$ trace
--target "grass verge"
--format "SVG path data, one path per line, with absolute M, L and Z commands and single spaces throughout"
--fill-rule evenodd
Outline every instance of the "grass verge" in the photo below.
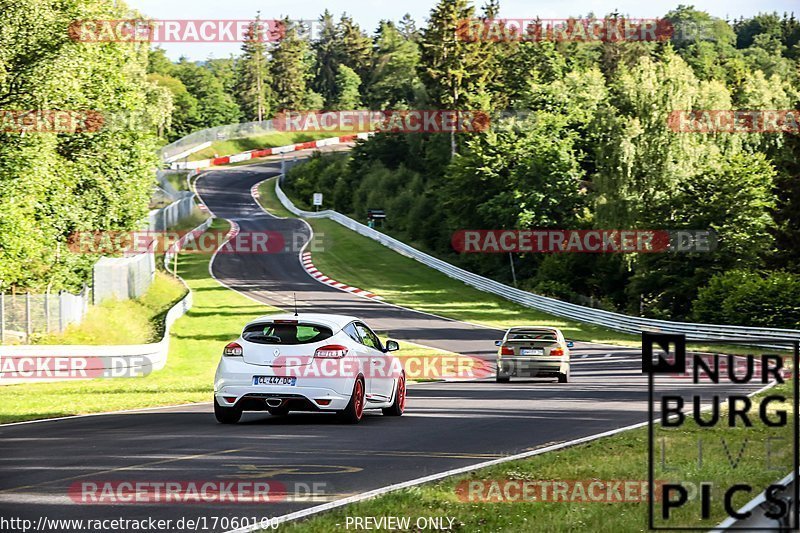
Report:
M 334 510 L 303 521 L 282 526 L 280 531 L 312 533 L 345 530 L 348 517 L 410 517 L 412 526 L 418 517 L 450 517 L 455 519 L 453 531 L 485 532 L 572 531 L 627 532 L 648 530 L 646 501 L 621 503 L 574 501 L 474 502 L 461 499 L 456 491 L 472 481 L 480 481 L 481 491 L 474 494 L 487 494 L 493 480 L 544 481 L 600 481 L 627 480 L 647 482 L 647 428 L 639 428 L 589 443 L 485 468 L 475 472 L 396 492 Z M 673 525 L 693 524 L 705 530 L 727 518 L 722 505 L 722 488 L 746 480 L 753 488 L 752 493 L 739 493 L 733 500 L 733 507 L 738 509 L 767 486 L 792 470 L 789 451 L 773 464 L 785 464 L 784 471 L 764 468 L 764 444 L 774 431 L 756 420 L 752 428 L 700 428 L 691 419 L 685 426 L 666 432 L 669 465 L 684 471 L 684 479 L 699 484 L 701 472 L 695 468 L 699 437 L 705 442 L 702 474 L 713 473 L 712 514 L 710 519 L 698 522 L 692 519 L 699 516 L 699 503 L 695 501 L 673 517 Z M 780 386 L 771 392 L 791 397 L 790 386 Z M 750 439 L 735 467 L 736 455 L 745 439 Z M 791 401 L 772 407 L 787 410 L 791 418 Z M 725 454 L 719 438 L 725 438 L 730 454 Z

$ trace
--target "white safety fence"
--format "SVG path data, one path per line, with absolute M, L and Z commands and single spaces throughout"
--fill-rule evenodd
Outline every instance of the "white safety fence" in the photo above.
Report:
M 151 231 L 164 231 L 177 224 L 186 217 L 190 216 L 194 207 L 194 193 L 185 191 L 179 194 L 179 199 L 162 208 L 149 211 L 147 229 Z
M 605 327 L 614 330 L 637 335 L 643 331 L 683 334 L 690 340 L 749 339 L 773 339 L 777 338 L 800 339 L 800 330 L 677 322 L 636 317 L 566 302 L 521 290 L 462 269 L 418 250 L 402 242 L 332 210 L 311 212 L 298 209 L 280 188 L 279 180 L 276 180 L 276 193 L 284 207 L 297 216 L 309 218 L 328 218 L 401 254 L 407 256 L 477 289 L 500 296 L 521 305 L 566 318 Z
M 93 303 L 98 304 L 107 299 L 114 298 L 121 300 L 137 298 L 145 294 L 155 277 L 155 260 L 153 248 L 155 241 L 151 241 L 151 250 L 131 256 L 115 258 L 109 257 L 103 257 L 94 264 L 93 271 Z

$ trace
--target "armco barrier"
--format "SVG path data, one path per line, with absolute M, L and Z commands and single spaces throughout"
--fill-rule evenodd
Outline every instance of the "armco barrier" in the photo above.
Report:
M 515 288 L 462 269 L 418 250 L 404 243 L 332 210 L 309 212 L 298 209 L 280 188 L 279 180 L 276 180 L 276 193 L 282 204 L 295 215 L 306 218 L 328 218 L 401 254 L 414 259 L 451 277 L 480 290 L 497 295 L 521 305 L 566 318 L 605 327 L 614 330 L 632 334 L 639 334 L 643 331 L 684 334 L 691 340 L 732 339 L 750 339 L 783 337 L 791 339 L 800 339 L 800 330 L 705 324 L 668 321 L 636 317 L 583 306 L 535 294 Z
M 100 364 L 108 364 L 115 357 L 115 368 L 103 368 L 103 370 L 114 370 L 120 377 L 133 374 L 142 375 L 162 369 L 166 364 L 169 346 L 169 335 L 172 324 L 192 307 L 192 292 L 190 292 L 166 313 L 163 338 L 159 341 L 154 343 L 131 345 L 50 345 L 0 346 L 0 359 L 16 359 L 36 357 L 90 358 Z M 188 233 L 165 254 L 165 265 L 169 264 L 176 250 L 199 235 L 211 225 L 213 219 L 209 218 L 194 230 Z M 48 381 L 48 379 L 4 379 L 0 375 L 0 385 L 41 381 Z M 188 290 L 186 282 L 181 281 Z M 88 370 L 97 370 L 100 368 L 91 368 Z

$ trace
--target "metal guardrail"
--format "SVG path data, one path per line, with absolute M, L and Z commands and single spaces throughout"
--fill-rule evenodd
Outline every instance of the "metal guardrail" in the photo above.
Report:
M 601 326 L 618 331 L 637 335 L 644 331 L 683 334 L 690 340 L 737 339 L 751 339 L 783 337 L 800 340 L 800 330 L 679 322 L 636 317 L 566 302 L 521 290 L 457 267 L 414 248 L 398 240 L 371 228 L 333 210 L 311 212 L 298 209 L 280 188 L 279 180 L 276 180 L 276 193 L 283 206 L 297 216 L 307 218 L 328 218 L 401 254 L 416 260 L 448 276 L 480 290 L 500 296 L 510 301 L 557 316 Z

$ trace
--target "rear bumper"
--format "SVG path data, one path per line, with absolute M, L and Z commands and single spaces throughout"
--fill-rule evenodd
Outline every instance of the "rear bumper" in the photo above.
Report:
M 253 376 L 284 376 L 293 374 L 278 367 L 273 367 L 249 364 L 234 358 L 223 357 L 217 368 L 214 383 L 214 395 L 219 405 L 226 407 L 236 406 L 246 410 L 267 410 L 267 400 L 272 400 L 272 405 L 278 400 L 283 400 L 281 407 L 287 407 L 291 410 L 315 410 L 336 411 L 345 409 L 349 403 L 355 381 L 354 377 L 323 378 L 319 377 L 297 377 L 295 386 L 270 384 L 253 385 Z
M 560 373 L 567 373 L 569 366 L 569 361 L 564 361 L 558 358 L 554 360 L 526 357 L 522 358 L 518 357 L 505 357 L 497 359 L 497 374 L 502 376 L 539 377 L 549 377 L 556 376 Z
M 349 395 L 345 397 L 329 389 L 314 387 L 288 387 L 264 386 L 225 386 L 213 393 L 219 405 L 226 407 L 237 407 L 247 411 L 265 410 L 269 407 L 286 407 L 292 410 L 303 410 L 307 411 L 320 410 L 338 411 L 345 409 L 350 400 Z

